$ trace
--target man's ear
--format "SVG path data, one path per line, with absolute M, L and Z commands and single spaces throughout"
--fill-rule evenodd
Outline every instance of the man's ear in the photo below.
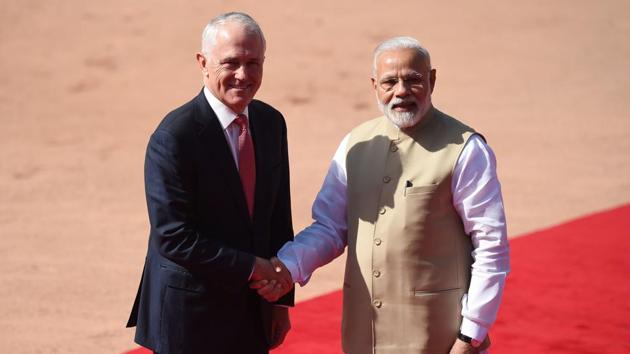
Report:
M 373 77 L 371 78 L 370 78 L 372 85 L 372 86 L 374 89 L 375 91 L 377 88 L 377 83 L 375 78 Z
M 430 90 L 432 94 L 434 89 L 435 88 L 436 78 L 436 69 L 432 69 L 430 72 Z
M 206 66 L 207 64 L 207 60 L 203 53 L 199 52 L 197 52 L 196 55 L 196 59 L 201 70 L 205 77 L 206 75 L 207 77 L 207 70 Z

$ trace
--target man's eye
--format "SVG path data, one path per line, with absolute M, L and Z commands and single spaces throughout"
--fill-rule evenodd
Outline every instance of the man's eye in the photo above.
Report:
M 258 62 L 248 62 L 247 65 L 247 69 L 250 70 L 258 70 L 260 67 L 260 63 Z
M 405 79 L 405 82 L 410 85 L 415 86 L 422 85 L 423 81 L 422 82 L 422 78 L 418 77 L 415 77 L 411 78 Z
M 391 88 L 392 87 L 396 85 L 397 81 L 398 80 L 389 79 L 391 80 L 385 80 L 381 82 L 381 86 L 385 89 Z
M 224 67 L 232 69 L 232 68 L 236 68 L 238 67 L 238 63 L 237 62 L 233 62 L 229 61 L 231 62 L 224 62 L 223 65 Z

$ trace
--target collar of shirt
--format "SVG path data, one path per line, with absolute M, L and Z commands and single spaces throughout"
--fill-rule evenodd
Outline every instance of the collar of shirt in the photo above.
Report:
M 226 130 L 230 125 L 236 117 L 237 113 L 234 112 L 222 102 L 212 94 L 208 88 L 204 86 L 203 92 L 206 99 L 218 118 L 223 129 Z M 248 107 L 246 107 L 242 113 L 246 116 L 249 122 Z

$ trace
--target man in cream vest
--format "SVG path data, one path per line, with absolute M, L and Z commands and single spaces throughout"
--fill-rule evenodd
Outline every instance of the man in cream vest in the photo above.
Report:
M 432 107 L 431 96 L 436 82 L 436 70 L 431 67 L 429 53 L 412 37 L 396 37 L 383 42 L 375 49 L 372 81 L 378 104 L 384 116 L 366 122 L 353 129 L 342 141 L 334 157 L 322 188 L 313 205 L 313 223 L 279 251 L 278 257 L 290 272 L 295 282 L 306 284 L 314 270 L 341 255 L 347 245 L 348 252 L 343 290 L 343 351 L 350 354 L 457 353 L 480 353 L 489 346 L 488 331 L 496 317 L 509 267 L 509 253 L 503 204 L 494 155 L 482 136 L 466 125 Z M 264 283 L 251 284 L 271 301 L 279 296 L 283 290 Z

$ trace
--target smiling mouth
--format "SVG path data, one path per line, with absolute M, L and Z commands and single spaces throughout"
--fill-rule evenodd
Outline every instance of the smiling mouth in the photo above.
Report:
M 392 105 L 392 110 L 399 111 L 409 111 L 413 110 L 417 108 L 417 104 L 414 102 L 400 102 L 402 103 L 397 103 Z

